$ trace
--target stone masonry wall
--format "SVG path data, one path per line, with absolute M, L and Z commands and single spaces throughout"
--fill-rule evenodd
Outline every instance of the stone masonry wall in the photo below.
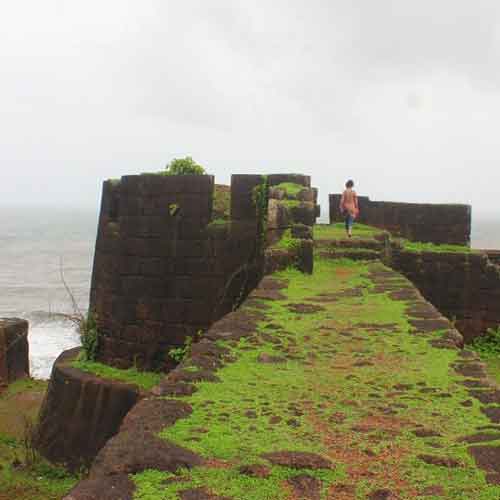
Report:
M 319 209 L 317 202 L 317 190 L 311 187 L 310 176 L 295 174 L 277 174 L 268 176 L 269 197 L 266 240 L 268 247 L 265 254 L 265 274 L 271 273 L 289 266 L 296 267 L 303 272 L 313 273 L 313 229 Z M 272 245 L 277 243 L 288 230 L 294 243 L 293 248 L 277 248 Z M 302 188 L 295 193 L 290 193 L 284 188 L 279 186 L 283 183 L 290 183 Z
M 16 318 L 0 318 L 0 384 L 7 384 L 25 376 L 29 376 L 29 355 L 28 332 L 28 321 Z
M 388 230 L 392 233 L 413 241 L 430 242 L 438 244 L 450 244 L 469 245 L 471 230 L 471 209 L 470 205 L 448 204 L 423 204 L 377 201 L 372 201 L 367 197 L 359 196 L 360 215 L 358 221 L 362 223 Z M 329 194 L 330 223 L 342 221 L 343 217 L 339 210 L 341 194 Z
M 500 266 L 496 265 L 489 260 L 486 254 L 472 253 L 448 253 L 426 252 L 418 253 L 406 251 L 395 247 L 392 251 L 392 267 L 402 273 L 416 285 L 424 296 L 430 302 L 451 320 L 455 319 L 457 329 L 463 334 L 465 341 L 469 342 L 478 336 L 486 332 L 487 328 L 494 328 L 500 326 Z
M 100 339 L 98 360 L 120 367 L 128 367 L 134 364 L 145 369 L 160 368 L 167 369 L 174 364 L 168 355 L 169 348 L 182 346 L 188 336 L 194 336 L 230 310 L 258 283 L 262 269 L 262 250 L 259 246 L 262 224 L 257 213 L 254 200 L 254 188 L 265 182 L 261 175 L 233 175 L 231 187 L 231 222 L 223 224 L 211 224 L 214 183 L 213 176 L 165 176 L 149 174 L 125 176 L 119 181 L 104 181 L 90 297 L 90 310 L 96 314 Z

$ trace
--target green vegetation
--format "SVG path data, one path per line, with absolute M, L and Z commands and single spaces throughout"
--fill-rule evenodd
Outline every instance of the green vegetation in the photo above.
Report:
M 209 223 L 209 226 L 225 226 L 231 223 L 230 222 L 229 220 L 223 219 L 218 218 L 213 220 Z
M 442 244 L 442 245 L 430 243 L 417 242 L 413 242 L 406 240 L 402 239 L 401 242 L 404 249 L 410 251 L 418 253 L 425 252 L 448 253 L 470 253 L 475 252 L 470 247 L 462 245 Z
M 26 378 L 13 383 L 0 394 L 0 499 L 35 500 L 60 500 L 79 478 L 69 474 L 62 469 L 49 464 L 32 449 L 30 443 L 26 438 L 29 430 L 36 418 L 47 387 L 47 382 Z
M 184 342 L 184 346 L 173 348 L 169 350 L 169 354 L 170 358 L 177 362 L 181 362 L 185 357 L 189 355 L 191 351 L 191 347 L 193 340 L 192 336 L 187 336 Z
M 197 392 L 183 399 L 192 406 L 194 413 L 160 432 L 161 437 L 192 450 L 209 459 L 208 465 L 171 474 L 152 470 L 131 476 L 137 485 L 136 500 L 178 499 L 180 490 L 202 486 L 216 494 L 245 499 L 289 499 L 290 492 L 285 485 L 288 478 L 305 473 L 322 481 L 321 498 L 335 498 L 341 484 L 356 487 L 356 499 L 365 499 L 373 490 L 389 488 L 400 498 L 417 498 L 426 487 L 442 487 L 444 499 L 498 500 L 500 486 L 487 485 L 483 471 L 477 469 L 461 437 L 474 433 L 478 426 L 490 424 L 476 399 L 464 410 L 461 402 L 471 399 L 459 376 L 450 368 L 457 359 L 457 351 L 431 347 L 429 340 L 440 338 L 440 331 L 414 335 L 406 311 L 407 303 L 390 295 L 394 288 L 412 286 L 397 273 L 387 279 L 388 269 L 379 263 L 370 265 L 345 259 L 329 260 L 316 259 L 314 276 L 305 275 L 295 270 L 278 273 L 274 277 L 288 280 L 285 298 L 262 302 L 266 317 L 259 320 L 255 335 L 236 342 L 219 342 L 230 349 L 235 360 L 218 371 L 219 383 L 199 382 Z M 333 470 L 295 470 L 265 461 L 261 453 L 283 450 L 313 452 L 329 458 L 336 464 Z M 457 460 L 462 466 L 453 469 L 425 463 L 417 457 L 421 454 L 438 455 Z M 239 472 L 239 466 L 262 463 L 270 470 L 267 478 L 248 477 Z M 371 272 L 381 272 L 389 282 L 386 293 Z M 437 434 L 426 438 L 417 437 L 415 429 L 430 429 Z M 282 359 L 275 364 L 258 362 L 264 354 Z M 252 315 L 254 304 L 242 305 L 242 311 Z
M 287 208 L 291 208 L 300 206 L 301 202 L 299 200 L 291 199 L 287 199 L 283 200 L 280 200 L 279 203 L 287 207 Z
M 95 361 L 97 354 L 99 343 L 99 338 L 96 315 L 89 311 L 87 317 L 82 316 L 79 320 L 78 327 L 82 348 L 81 354 L 82 360 L 89 361 Z
M 500 383 L 500 326 L 495 329 L 489 329 L 485 335 L 476 338 L 470 346 L 480 355 L 482 360 L 487 364 L 487 369 L 490 376 Z
M 177 215 L 180 209 L 180 206 L 176 203 L 171 203 L 173 204 L 169 204 L 169 213 L 172 217 L 173 216 Z
M 253 202 L 256 210 L 256 214 L 259 226 L 258 243 L 259 251 L 263 251 L 265 246 L 267 226 L 268 206 L 268 193 L 269 189 L 267 176 L 261 176 L 262 182 L 258 185 L 254 187 L 252 195 Z
M 273 187 L 281 189 L 285 191 L 287 196 L 292 197 L 296 197 L 305 187 L 299 184 L 288 182 L 284 182 L 286 183 L 281 183 Z
M 287 228 L 280 239 L 270 247 L 276 249 L 280 249 L 289 251 L 297 249 L 300 245 L 300 239 L 292 237 L 292 232 L 290 228 Z
M 346 232 L 344 223 L 337 223 L 333 224 L 318 224 L 314 226 L 314 238 L 319 240 L 324 239 L 345 239 L 346 235 Z M 356 223 L 355 222 L 353 230 L 353 239 L 370 239 L 377 235 L 384 233 L 383 230 L 362 224 Z
M 213 209 L 213 218 L 215 219 L 230 220 L 230 215 L 231 193 L 229 186 L 216 184 L 214 188 Z
M 203 175 L 206 173 L 204 168 L 200 165 L 195 162 L 190 156 L 180 159 L 174 159 L 166 165 L 166 168 L 162 175 Z
M 126 383 L 135 385 L 145 390 L 149 390 L 160 382 L 162 374 L 153 372 L 141 371 L 134 367 L 127 369 L 120 369 L 112 367 L 108 365 L 96 362 L 78 359 L 70 363 L 73 367 L 100 377 L 108 379 L 120 381 Z

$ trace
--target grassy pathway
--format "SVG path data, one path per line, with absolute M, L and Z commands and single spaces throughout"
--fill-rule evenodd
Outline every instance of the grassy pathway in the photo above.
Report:
M 493 423 L 500 400 L 484 383 L 482 369 L 471 356 L 450 347 L 456 336 L 449 323 L 427 304 L 405 279 L 379 264 L 356 263 L 348 260 L 317 260 L 313 277 L 289 270 L 272 276 L 226 323 L 233 333 L 240 327 L 247 332 L 238 340 L 220 334 L 217 346 L 227 348 L 232 360 L 216 372 L 219 382 L 198 382 L 195 394 L 177 398 L 190 404 L 193 413 L 161 431 L 158 436 L 202 456 L 206 464 L 174 473 L 150 470 L 131 476 L 136 486 L 135 500 L 209 498 L 264 499 L 372 499 L 442 498 L 472 500 L 498 500 L 500 496 L 500 469 L 495 472 L 496 446 L 500 444 L 500 426 Z M 481 390 L 483 403 L 470 394 Z M 476 461 L 468 448 L 476 447 Z

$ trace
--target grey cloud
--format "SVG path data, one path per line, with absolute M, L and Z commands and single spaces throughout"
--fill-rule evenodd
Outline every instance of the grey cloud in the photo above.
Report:
M 355 177 L 360 191 L 375 198 L 418 201 L 472 202 L 479 211 L 496 211 L 496 193 L 500 178 L 496 131 L 500 126 L 500 104 L 498 63 L 500 52 L 500 5 L 493 1 L 333 0 L 290 1 L 147 1 L 119 0 L 77 2 L 25 0 L 4 5 L 0 22 L 0 203 L 76 203 L 96 206 L 101 179 L 162 168 L 171 157 L 191 154 L 226 183 L 231 172 L 307 171 L 321 189 L 324 206 L 327 192 L 338 191 L 347 177 Z

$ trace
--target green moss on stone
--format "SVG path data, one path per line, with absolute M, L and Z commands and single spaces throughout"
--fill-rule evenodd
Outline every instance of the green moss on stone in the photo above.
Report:
M 287 196 L 294 197 L 295 197 L 304 189 L 306 189 L 305 186 L 299 184 L 288 182 L 284 182 L 286 183 L 281 183 L 273 187 L 281 189 L 285 191 Z
M 102 363 L 78 360 L 74 360 L 71 364 L 73 367 L 100 377 L 135 385 L 143 389 L 148 390 L 158 384 L 164 374 L 159 373 L 142 371 L 137 370 L 135 367 L 127 369 L 118 369 Z

